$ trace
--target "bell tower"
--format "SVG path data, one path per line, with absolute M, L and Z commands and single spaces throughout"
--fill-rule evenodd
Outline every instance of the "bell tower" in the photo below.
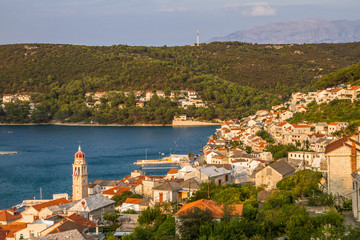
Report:
M 77 153 L 75 153 L 75 157 L 73 167 L 73 180 L 72 191 L 73 189 L 72 200 L 74 201 L 82 199 L 88 197 L 88 179 L 87 168 L 87 164 L 85 161 L 85 155 L 81 150 L 80 144 Z

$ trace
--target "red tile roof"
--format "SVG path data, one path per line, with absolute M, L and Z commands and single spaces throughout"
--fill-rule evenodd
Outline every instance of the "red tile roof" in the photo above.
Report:
M 287 124 L 287 122 L 282 122 L 277 125 L 280 127 L 281 127 Z
M 170 169 L 168 173 L 166 174 L 174 174 L 178 173 L 179 169 Z
M 0 211 L 0 221 L 10 221 L 21 218 L 22 217 L 20 213 L 20 212 L 15 211 L 11 209 L 5 209 Z
M 295 128 L 308 128 L 311 126 L 307 125 L 301 125 L 293 124 L 291 125 Z
M 350 140 L 352 136 L 360 134 L 359 133 L 359 131 L 356 131 L 356 132 L 350 135 L 344 137 L 327 145 L 325 150 L 325 154 L 326 154 L 332 151 L 337 149 L 338 148 L 343 146 L 347 144 L 345 143 Z M 357 141 L 356 144 L 357 142 L 359 146 L 359 144 Z
M 90 229 L 95 228 L 96 228 L 96 224 L 93 222 L 81 216 L 74 213 L 75 214 L 73 214 L 68 217 L 68 221 L 69 220 L 76 223 L 86 227 Z
M 351 86 L 351 87 L 347 89 L 349 90 L 356 90 L 360 89 L 360 86 Z
M 331 89 L 330 92 L 337 92 L 343 89 L 339 88 L 334 88 L 336 89 Z
M 104 195 L 120 195 L 124 192 L 126 191 L 130 191 L 130 188 L 125 188 L 127 187 L 119 186 L 121 187 L 116 187 L 106 190 L 101 193 Z
M 223 206 L 211 200 L 202 199 L 184 205 L 179 211 L 174 214 L 174 216 L 179 216 L 186 215 L 188 211 L 192 211 L 195 208 L 201 208 L 199 209 L 204 210 L 209 209 L 212 213 L 212 217 L 215 218 L 222 218 L 224 213 L 223 212 Z M 238 205 L 233 205 L 231 206 L 235 208 L 234 209 L 231 215 L 235 216 L 236 215 L 240 216 L 242 215 L 243 205 L 241 204 L 236 204 Z
M 59 198 L 61 199 L 58 199 L 50 201 L 35 205 L 32 206 L 32 208 L 37 209 L 35 210 L 39 211 L 44 208 L 47 207 L 51 206 L 64 204 L 69 203 L 71 202 L 69 201 L 64 198 Z
M 14 222 L 7 225 L 0 225 L 0 229 L 7 230 L 9 231 L 6 236 L 6 238 L 15 238 L 15 234 L 16 232 L 21 230 L 27 227 L 27 223 Z
M 143 199 L 131 198 L 127 198 L 124 203 L 131 204 L 140 204 L 142 200 Z

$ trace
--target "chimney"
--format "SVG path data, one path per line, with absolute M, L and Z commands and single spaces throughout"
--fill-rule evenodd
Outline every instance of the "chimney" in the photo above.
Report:
M 352 142 L 351 153 L 351 168 L 352 172 L 351 170 L 352 173 L 356 171 L 356 165 L 357 167 L 356 160 L 356 149 L 355 142 Z

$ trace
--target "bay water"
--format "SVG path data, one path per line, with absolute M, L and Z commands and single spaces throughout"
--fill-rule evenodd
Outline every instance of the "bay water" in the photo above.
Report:
M 26 199 L 40 199 L 40 186 L 42 190 L 43 199 L 52 199 L 52 194 L 68 192 L 71 196 L 72 190 L 72 164 L 74 160 L 74 155 L 77 151 L 80 143 L 88 165 L 88 178 L 90 183 L 97 179 L 108 180 L 117 180 L 121 179 L 132 171 L 141 168 L 133 164 L 136 160 L 155 159 L 171 154 L 186 154 L 190 152 L 198 154 L 207 141 L 207 137 L 213 134 L 218 126 L 194 127 L 96 127 L 71 126 L 0 126 L 0 152 L 7 151 L 15 151 L 19 154 L 0 156 L 0 209 L 8 208 L 20 203 Z M 152 174 L 166 174 L 169 169 L 145 169 L 147 175 Z

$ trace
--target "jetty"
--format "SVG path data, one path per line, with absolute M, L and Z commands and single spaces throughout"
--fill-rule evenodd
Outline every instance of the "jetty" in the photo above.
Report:
M 9 155 L 18 154 L 18 152 L 0 152 L 0 155 Z

